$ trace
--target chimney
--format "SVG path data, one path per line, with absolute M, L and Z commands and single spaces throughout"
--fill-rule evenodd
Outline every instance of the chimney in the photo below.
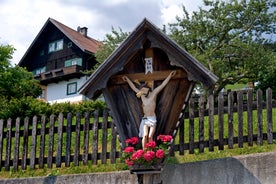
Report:
M 84 36 L 87 37 L 88 28 L 86 27 L 82 27 L 78 26 L 77 28 L 77 32 L 78 32 Z

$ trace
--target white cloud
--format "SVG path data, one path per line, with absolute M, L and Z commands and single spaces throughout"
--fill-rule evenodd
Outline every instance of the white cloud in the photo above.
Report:
M 17 49 L 13 56 L 12 63 L 18 63 L 49 17 L 53 18 L 62 23 L 74 29 L 75 29 L 79 26 L 84 26 L 88 27 L 88 35 L 94 38 L 102 40 L 107 33 L 110 33 L 112 25 L 116 29 L 120 27 L 124 31 L 132 31 L 145 17 L 158 26 L 161 26 L 175 20 L 175 16 L 181 14 L 181 3 L 192 2 L 189 0 L 141 0 L 137 1 L 129 0 L 80 0 L 78 1 L 70 0 L 7 0 L 2 0 L 0 8 L 0 23 L 1 27 L 0 32 L 0 43 L 13 45 Z M 194 1 L 192 1 L 193 4 L 188 6 L 194 6 Z
M 202 5 L 202 1 L 200 0 L 192 0 L 194 1 L 188 0 L 169 0 L 171 1 L 166 0 L 162 0 L 161 7 L 161 9 L 162 15 L 161 15 L 163 23 L 166 24 L 175 22 L 177 16 L 181 17 L 183 14 L 182 6 L 186 6 L 185 7 L 189 14 L 190 14 L 194 11 L 198 10 L 198 7 Z
M 172 23 L 176 20 L 176 16 L 181 16 L 182 14 L 182 8 L 178 5 L 170 5 L 172 6 L 164 7 L 165 8 L 161 9 L 162 15 L 161 15 L 163 23 L 165 24 Z

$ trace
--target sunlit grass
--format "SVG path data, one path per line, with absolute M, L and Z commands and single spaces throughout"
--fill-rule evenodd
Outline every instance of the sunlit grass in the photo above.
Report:
M 194 162 L 208 160 L 223 158 L 237 156 L 242 155 L 246 155 L 256 153 L 262 153 L 267 152 L 276 151 L 276 142 L 272 143 L 274 144 L 269 144 L 265 143 L 261 146 L 259 146 L 254 143 L 254 145 L 253 146 L 249 146 L 246 144 L 243 145 L 243 148 L 238 148 L 238 145 L 234 145 L 234 149 L 229 149 L 226 145 L 224 150 L 219 150 L 218 147 L 215 147 L 213 152 L 209 152 L 208 148 L 205 148 L 204 153 L 199 153 L 198 149 L 195 150 L 194 154 L 189 154 L 188 151 L 184 152 L 184 157 L 183 155 L 175 154 L 175 158 L 169 158 L 172 160 L 168 163 L 181 163 Z
M 4 168 L 0 173 L 0 178 L 21 178 L 28 177 L 51 176 L 56 176 L 70 174 L 80 174 L 102 172 L 108 172 L 128 170 L 127 164 L 122 163 L 118 160 L 119 163 L 113 164 L 102 164 L 92 165 L 90 160 L 87 166 L 81 165 L 79 166 L 75 166 L 71 165 L 71 167 L 66 167 L 63 165 L 59 168 L 55 167 L 51 169 L 46 168 L 40 169 L 31 170 L 31 169 L 14 171 L 12 169 L 9 171 L 4 171 Z M 243 148 L 238 148 L 236 144 L 233 149 L 228 149 L 226 145 L 224 150 L 218 150 L 216 146 L 213 152 L 209 152 L 208 148 L 205 148 L 204 153 L 199 153 L 198 149 L 195 149 L 195 154 L 189 154 L 188 151 L 185 151 L 184 155 L 175 154 L 175 157 L 169 157 L 167 163 L 168 164 L 184 164 L 186 163 L 202 161 L 230 157 L 249 154 L 276 151 L 276 144 L 275 142 L 272 144 L 265 144 L 261 146 L 257 146 L 255 143 L 252 147 L 247 146 L 247 144 L 244 144 Z

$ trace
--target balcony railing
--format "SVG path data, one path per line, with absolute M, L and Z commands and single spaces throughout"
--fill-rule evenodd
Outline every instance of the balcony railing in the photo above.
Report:
M 74 65 L 72 66 L 66 67 L 58 69 L 56 69 L 39 74 L 35 75 L 35 79 L 40 80 L 40 82 L 46 84 L 50 82 L 57 82 L 57 81 L 69 79 L 73 77 L 77 77 L 83 75 L 81 72 L 82 68 L 83 67 L 78 65 Z

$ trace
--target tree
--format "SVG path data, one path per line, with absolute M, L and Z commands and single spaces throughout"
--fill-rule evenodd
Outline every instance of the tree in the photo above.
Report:
M 33 99 L 41 94 L 41 88 L 39 84 L 39 81 L 35 80 L 33 74 L 25 69 L 18 66 L 12 66 L 9 61 L 12 57 L 12 55 L 15 49 L 9 45 L 2 45 L 1 43 L 0 48 L 0 114 L 2 119 L 4 115 L 10 115 L 10 112 L 16 112 L 16 115 L 20 115 L 17 113 L 20 112 L 13 109 L 17 108 L 19 110 L 27 111 L 30 109 L 23 108 L 27 106 L 22 107 L 23 101 L 25 105 L 25 102 L 31 103 L 30 98 L 34 98 Z
M 111 34 L 106 34 L 105 37 L 106 37 L 103 41 L 103 45 L 100 46 L 99 50 L 95 53 L 96 59 L 98 63 L 94 66 L 94 70 L 98 68 L 100 65 L 100 64 L 104 62 L 108 57 L 126 38 L 129 34 L 130 33 L 125 32 L 124 33 L 120 27 L 118 32 L 112 26 Z
M 273 42 L 266 37 L 268 35 L 276 34 L 276 15 L 274 11 L 276 4 L 274 0 L 241 0 L 219 1 L 214 1 L 204 0 L 204 8 L 199 8 L 199 12 L 193 12 L 191 17 L 183 5 L 183 17 L 176 17 L 176 23 L 168 25 L 170 36 L 173 39 L 196 58 L 204 64 L 214 73 L 219 77 L 215 90 L 215 94 L 222 90 L 227 84 L 234 84 L 238 82 L 254 82 L 259 80 L 260 71 L 269 71 L 268 67 L 273 61 L 271 56 L 275 54 L 271 50 L 263 45 Z
M 7 69 L 6 67 L 4 72 L 0 73 L 0 79 L 1 77 L 0 84 L 0 94 L 1 96 L 10 100 L 12 97 L 17 99 L 29 96 L 36 97 L 40 95 L 42 91 L 38 80 L 35 80 L 33 74 L 22 67 L 16 66 L 13 67 L 8 67 Z
M 10 63 L 9 60 L 12 59 L 12 54 L 14 53 L 15 49 L 10 45 L 2 45 L 1 43 L 0 48 L 0 71 L 1 73 L 5 71 L 6 68 L 10 67 Z
M 267 70 L 260 71 L 259 73 L 258 82 L 256 88 L 264 91 L 268 88 L 271 88 L 272 90 L 272 95 L 273 99 L 276 99 L 276 63 L 276 42 L 273 44 L 268 44 L 265 46 L 271 48 L 274 52 L 273 56 L 272 54 L 271 56 L 273 63 L 267 66 Z M 265 92 L 264 95 L 265 97 Z
M 20 98 L 29 96 L 36 97 L 40 95 L 42 91 L 39 85 L 39 81 L 35 80 L 32 73 L 27 71 L 27 70 L 18 66 L 12 66 L 9 61 L 12 57 L 12 55 L 15 49 L 10 45 L 0 45 L 0 79 L 1 77 L 0 84 L 0 97 L 9 100 L 12 98 L 16 98 L 18 99 Z
M 29 96 L 36 97 L 40 95 L 41 93 L 41 89 L 39 85 L 39 81 L 35 80 L 33 74 L 25 69 L 21 67 L 17 66 L 12 66 L 9 61 L 12 57 L 12 55 L 15 49 L 12 46 L 8 45 L 0 45 L 0 96 L 9 100 L 13 97 L 18 99 L 24 97 Z

